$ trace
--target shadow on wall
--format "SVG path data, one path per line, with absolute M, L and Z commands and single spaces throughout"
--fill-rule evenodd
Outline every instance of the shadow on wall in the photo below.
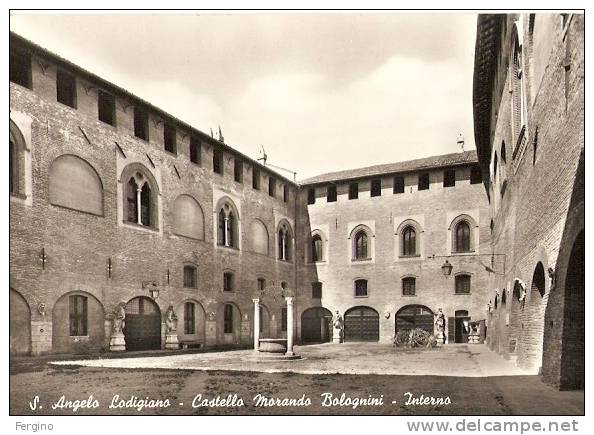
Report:
M 565 225 L 561 239 L 560 248 L 554 276 L 554 284 L 550 292 L 549 301 L 545 315 L 545 324 L 543 354 L 543 377 L 546 382 L 562 389 L 583 389 L 585 374 L 585 280 L 585 248 L 584 244 L 585 222 L 584 150 L 581 151 Z

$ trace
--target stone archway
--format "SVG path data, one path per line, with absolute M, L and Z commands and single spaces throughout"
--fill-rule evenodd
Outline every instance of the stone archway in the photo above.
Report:
M 375 309 L 365 306 L 357 306 L 346 311 L 344 317 L 344 342 L 361 341 L 379 341 L 379 314 Z
M 313 307 L 304 310 L 301 316 L 301 341 L 304 343 L 323 343 L 332 341 L 332 314 L 328 309 L 321 307 Z
M 9 317 L 10 355 L 27 355 L 31 353 L 31 313 L 29 305 L 23 296 L 12 288 L 10 289 L 9 308 L 10 312 Z
M 584 231 L 581 231 L 575 241 L 571 253 L 565 279 L 565 327 L 563 336 L 561 377 L 562 381 L 562 387 L 568 389 L 583 389 L 585 385 L 585 262 L 585 248 Z
M 62 295 L 56 302 L 52 310 L 52 351 L 58 353 L 86 353 L 97 352 L 105 346 L 105 313 L 102 304 L 95 296 L 83 291 L 74 291 Z
M 125 308 L 126 314 L 124 332 L 126 343 L 126 350 L 131 351 L 161 349 L 161 313 L 157 304 L 151 299 L 147 297 L 141 296 L 132 299 L 127 303 Z
M 431 309 L 423 305 L 407 305 L 398 310 L 395 317 L 395 331 L 398 332 L 402 330 L 410 330 L 416 328 L 422 329 L 434 335 L 434 314 Z

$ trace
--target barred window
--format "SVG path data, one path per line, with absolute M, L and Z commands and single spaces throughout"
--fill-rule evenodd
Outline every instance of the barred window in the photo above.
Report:
M 456 294 L 467 294 L 471 293 L 471 277 L 472 276 L 463 274 L 461 275 L 457 275 L 455 278 L 455 290 Z
M 368 284 L 367 280 L 363 279 L 359 279 L 355 281 L 355 297 L 364 297 L 368 296 Z
M 415 296 L 416 294 L 416 278 L 412 277 L 407 277 L 402 279 L 402 295 L 405 296 Z
M 73 295 L 69 297 L 69 336 L 86 336 L 87 334 L 88 321 L 87 304 L 87 297 L 78 295 Z
M 184 334 L 195 334 L 195 304 L 191 302 L 186 302 L 184 305 Z

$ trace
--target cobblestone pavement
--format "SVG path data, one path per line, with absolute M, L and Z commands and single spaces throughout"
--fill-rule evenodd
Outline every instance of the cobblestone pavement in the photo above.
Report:
M 303 359 L 288 361 L 261 360 L 253 350 L 245 350 L 145 357 L 55 361 L 50 363 L 57 365 L 77 365 L 89 367 L 163 369 L 250 371 L 270 373 L 290 372 L 305 374 L 371 374 L 394 375 L 420 375 L 474 377 L 526 375 L 537 374 L 517 368 L 514 363 L 489 350 L 485 345 L 448 345 L 434 349 L 398 349 L 390 345 L 371 343 L 353 343 L 333 344 L 324 344 L 304 346 L 295 346 L 295 350 Z

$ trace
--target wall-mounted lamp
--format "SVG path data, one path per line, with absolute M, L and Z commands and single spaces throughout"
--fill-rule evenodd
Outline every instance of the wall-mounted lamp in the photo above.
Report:
M 446 278 L 451 275 L 451 274 L 453 267 L 451 263 L 446 259 L 444 263 L 441 267 L 443 274 Z
M 40 260 L 42 265 L 42 269 L 45 269 L 45 265 L 48 259 L 48 257 L 46 254 L 45 249 L 43 246 L 42 249 L 39 255 L 39 260 Z

